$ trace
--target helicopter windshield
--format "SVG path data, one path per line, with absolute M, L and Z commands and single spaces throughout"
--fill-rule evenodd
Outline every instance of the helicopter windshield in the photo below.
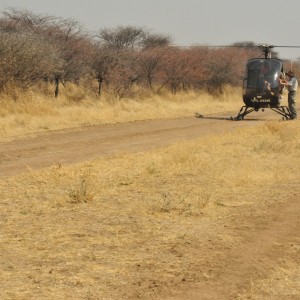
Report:
M 246 70 L 247 88 L 263 89 L 267 84 L 269 88 L 273 89 L 278 88 L 279 84 L 279 77 L 282 70 L 282 64 L 281 60 L 273 59 L 251 59 L 246 66 Z

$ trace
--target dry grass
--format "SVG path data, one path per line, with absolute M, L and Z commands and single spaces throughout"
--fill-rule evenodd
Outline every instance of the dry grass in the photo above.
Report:
M 251 288 L 248 292 L 241 294 L 238 300 L 255 299 L 255 300 L 274 299 L 298 299 L 300 294 L 300 273 L 299 264 L 300 242 L 300 238 L 297 236 L 297 244 L 292 244 L 284 245 L 285 251 L 283 252 L 281 247 L 281 257 L 279 261 L 273 266 L 273 270 L 269 273 L 267 278 L 253 278 L 251 284 Z M 275 248 L 282 245 L 281 244 L 272 246 Z
M 257 128 L 243 129 L 226 135 L 182 143 L 148 153 L 126 154 L 70 166 L 57 165 L 45 170 L 31 172 L 18 176 L 0 180 L 1 271 L 0 278 L 0 299 L 132 299 L 136 297 L 146 298 L 167 288 L 208 279 L 209 269 L 201 269 L 211 257 L 207 247 L 209 241 L 219 239 L 226 245 L 240 237 L 223 235 L 223 226 L 230 218 L 229 212 L 240 207 L 247 211 L 252 205 L 263 207 L 281 201 L 291 193 L 299 190 L 300 138 L 299 122 L 269 122 Z M 296 292 L 300 293 L 299 286 L 295 285 Z
M 16 97 L 0 95 L 0 139 L 5 139 L 24 134 L 50 130 L 106 123 L 111 123 L 150 119 L 180 117 L 193 115 L 197 112 L 204 114 L 224 111 L 235 110 L 240 106 L 241 92 L 238 88 L 236 92 L 232 92 L 229 88 L 225 90 L 224 94 L 217 97 L 204 93 L 188 92 L 190 93 L 179 93 L 175 96 L 168 93 L 164 93 L 160 95 L 155 94 L 143 93 L 138 94 L 134 99 L 124 99 L 117 101 L 105 95 L 101 99 L 72 85 L 68 85 L 63 91 L 60 97 L 56 99 L 52 97 L 50 92 L 49 87 L 41 86 L 42 93 L 38 91 L 30 91 L 23 93 L 16 91 Z

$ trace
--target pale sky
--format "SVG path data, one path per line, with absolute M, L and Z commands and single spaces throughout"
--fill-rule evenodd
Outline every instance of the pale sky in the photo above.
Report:
M 263 43 L 281 46 L 300 46 L 300 0 L 211 0 L 107 0 L 0 0 L 0 11 L 2 12 L 9 7 L 28 10 L 37 13 L 66 18 L 71 18 L 80 22 L 88 31 L 93 32 L 105 28 L 111 28 L 121 25 L 131 25 L 150 29 L 155 33 L 167 34 L 172 37 L 174 44 L 187 46 L 196 44 L 215 45 L 229 45 L 235 42 L 250 41 L 258 44 Z M 275 48 L 281 58 L 294 59 L 300 56 L 300 49 Z

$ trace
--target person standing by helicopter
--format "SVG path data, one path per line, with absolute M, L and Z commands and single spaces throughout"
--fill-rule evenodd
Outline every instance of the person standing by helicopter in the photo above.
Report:
M 286 75 L 289 79 L 288 81 L 283 79 L 280 80 L 280 83 L 287 88 L 288 92 L 288 105 L 291 115 L 291 119 L 297 119 L 296 102 L 296 95 L 298 86 L 298 82 L 293 71 L 291 70 L 286 73 Z

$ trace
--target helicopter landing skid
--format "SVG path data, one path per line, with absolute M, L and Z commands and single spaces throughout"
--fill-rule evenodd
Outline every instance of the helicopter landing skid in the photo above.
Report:
M 277 106 L 279 107 L 270 108 L 274 111 L 279 114 L 283 116 L 283 120 L 284 119 L 288 120 L 291 119 L 291 113 L 288 107 L 286 106 Z
M 258 110 L 251 107 L 245 106 L 243 106 L 240 110 L 238 114 L 235 118 L 231 117 L 232 120 L 238 121 L 243 120 L 245 116 L 254 111 L 258 111 Z
M 239 121 L 244 119 L 244 117 L 254 111 L 258 111 L 260 109 L 246 106 L 243 106 L 240 110 L 237 116 L 234 118 L 231 117 L 232 120 Z M 279 114 L 283 116 L 283 120 L 284 119 L 288 120 L 291 119 L 291 114 L 289 108 L 286 106 L 279 106 L 275 107 L 271 107 L 272 110 Z M 263 112 L 265 108 L 262 108 Z

